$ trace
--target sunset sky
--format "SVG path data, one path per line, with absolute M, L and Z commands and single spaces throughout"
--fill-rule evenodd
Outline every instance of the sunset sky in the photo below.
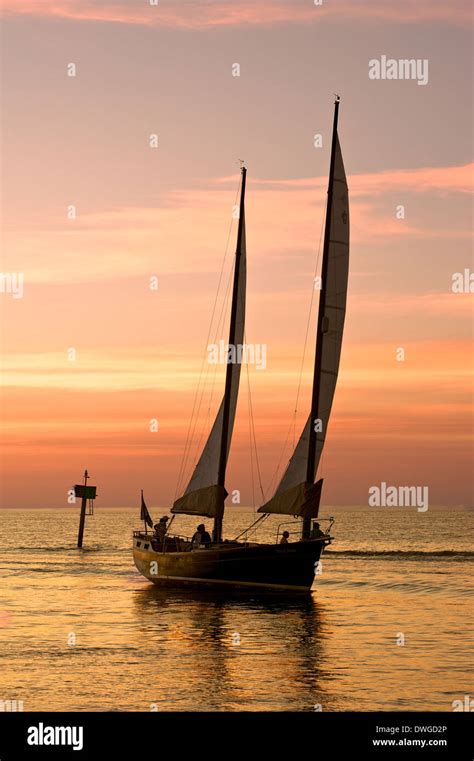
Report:
M 462 0 L 324 0 L 320 7 L 311 0 L 158 0 L 3 0 L 2 273 L 24 273 L 24 298 L 2 292 L 2 507 L 66 507 L 68 489 L 88 467 L 99 494 L 97 506 L 136 505 L 143 487 L 149 504 L 168 507 L 173 499 L 218 280 L 239 183 L 239 158 L 248 167 L 246 209 L 248 271 L 247 342 L 267 345 L 267 369 L 248 368 L 263 485 L 266 490 L 279 461 L 283 468 L 308 413 L 317 301 L 315 296 L 295 426 L 291 428 L 325 205 L 334 93 L 341 94 L 339 134 L 348 180 L 351 208 L 351 255 L 348 306 L 339 381 L 320 475 L 325 477 L 325 505 L 366 505 L 371 484 L 428 485 L 431 504 L 472 504 L 472 294 L 452 292 L 452 275 L 473 267 L 471 256 L 472 123 L 470 2 Z M 245 367 L 226 487 L 241 490 L 241 504 L 251 504 L 247 374 Z M 369 61 L 381 57 L 428 60 L 429 82 L 368 79 Z M 237 226 L 231 228 L 223 282 L 229 278 Z M 222 367 L 215 381 L 210 419 L 223 391 Z M 158 134 L 158 148 L 149 147 L 151 134 Z M 70 62 L 76 65 L 76 77 L 67 76 Z M 405 349 L 405 361 L 396 361 L 398 348 Z M 314 135 L 322 134 L 322 147 L 314 147 Z M 149 289 L 152 276 L 158 277 L 158 290 Z M 76 219 L 67 218 L 70 205 L 76 207 Z M 205 417 L 197 430 L 205 436 Z M 157 418 L 158 432 L 148 427 Z

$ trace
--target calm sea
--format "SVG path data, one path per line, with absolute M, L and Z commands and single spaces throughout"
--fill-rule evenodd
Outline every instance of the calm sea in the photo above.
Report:
M 452 702 L 474 692 L 470 676 L 472 621 L 469 593 L 473 579 L 472 511 L 461 508 L 431 508 L 424 514 L 413 508 L 333 508 L 335 542 L 323 557 L 322 570 L 309 597 L 268 596 L 249 592 L 235 594 L 158 589 L 139 576 L 134 567 L 130 549 L 132 528 L 140 528 L 136 510 L 96 508 L 95 516 L 87 518 L 84 551 L 75 549 L 78 507 L 67 510 L 1 510 L 0 523 L 0 700 L 22 700 L 25 711 L 51 710 L 186 711 L 312 711 L 319 705 L 323 711 L 453 710 Z M 252 509 L 229 508 L 225 526 L 229 539 L 253 520 Z M 277 518 L 268 521 L 257 538 L 273 540 Z M 179 519 L 174 525 L 183 534 L 191 533 L 196 520 Z M 164 511 L 152 509 L 155 520 Z

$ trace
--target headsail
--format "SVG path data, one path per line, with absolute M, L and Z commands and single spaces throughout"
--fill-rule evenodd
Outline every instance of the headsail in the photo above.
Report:
M 311 411 L 297 445 L 273 498 L 259 508 L 259 512 L 288 514 L 309 518 L 317 515 L 322 482 L 313 484 L 323 448 L 336 386 L 341 352 L 346 305 L 349 259 L 349 213 L 348 190 L 337 130 L 338 101 L 336 101 L 328 194 L 326 223 L 322 270 L 322 285 L 318 315 L 317 340 Z M 320 484 L 318 494 L 313 490 Z
M 203 451 L 183 496 L 174 503 L 170 512 L 211 517 L 218 519 L 222 517 L 226 493 L 224 484 L 225 470 L 231 442 L 236 410 L 240 379 L 241 363 L 228 361 L 227 366 L 225 392 L 214 423 Z M 234 277 L 229 340 L 229 347 L 235 347 L 233 354 L 234 358 L 238 356 L 237 347 L 244 343 L 246 287 L 246 247 L 244 206 L 246 171 L 245 166 L 242 170 L 242 181 L 238 237 L 235 258 Z

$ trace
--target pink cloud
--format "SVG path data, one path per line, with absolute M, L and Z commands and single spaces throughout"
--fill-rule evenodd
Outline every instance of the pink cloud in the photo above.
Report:
M 413 169 L 389 170 L 381 172 L 352 175 L 348 178 L 351 196 L 363 195 L 402 189 L 416 192 L 439 191 L 468 193 L 473 191 L 474 167 L 474 162 L 459 166 L 437 167 L 424 167 Z M 252 182 L 269 187 L 302 188 L 324 188 L 328 178 L 322 177 L 298 179 L 278 180 L 257 179 Z M 236 181 L 237 175 L 233 177 L 223 178 L 220 182 Z
M 75 0 L 3 0 L 3 10 L 6 15 L 43 16 L 75 20 L 120 23 L 136 25 L 200 29 L 225 26 L 248 25 L 266 25 L 316 22 L 322 19 L 336 17 L 344 19 L 393 23 L 419 23 L 428 21 L 466 25 L 471 22 L 471 5 L 464 0 L 452 0 L 448 3 L 431 0 L 419 0 L 415 3 L 410 0 L 399 0 L 395 2 L 379 0 L 341 0 L 337 3 L 324 3 L 318 6 L 311 2 L 282 2 L 278 0 L 227 2 L 220 0 L 200 0 L 168 4 L 165 0 L 161 0 L 155 5 L 121 2 L 117 0 L 83 0 L 79 3 Z
M 464 317 L 468 318 L 472 310 L 472 302 L 469 294 L 455 294 L 447 288 L 452 284 L 448 279 L 446 293 L 431 293 L 395 294 L 388 292 L 380 294 L 355 294 L 351 296 L 353 307 L 359 314 L 363 312 L 372 314 L 385 315 L 392 315 L 409 314 L 413 316 L 417 315 L 427 317 L 445 316 Z
M 71 281 L 71 258 L 75 261 L 74 280 L 109 278 L 112 271 L 118 277 L 129 276 L 132 251 L 134 274 L 153 271 L 157 251 L 174 253 L 160 258 L 160 273 L 165 274 L 195 272 L 197 256 L 203 267 L 213 268 L 222 255 L 221 244 L 227 234 L 238 177 L 217 180 L 210 186 L 170 192 L 163 207 L 106 209 L 79 217 L 75 224 L 77 234 L 71 238 L 69 223 L 31 219 L 29 227 L 22 222 L 5 232 L 6 251 L 15 252 L 8 256 L 6 266 L 15 272 L 19 265 L 27 270 L 31 281 Z M 353 244 L 372 243 L 376 239 L 427 239 L 468 240 L 471 234 L 469 229 L 443 228 L 433 220 L 428 224 L 396 220 L 393 204 L 385 203 L 384 197 L 395 190 L 418 193 L 467 193 L 471 187 L 472 164 L 459 167 L 431 167 L 354 175 L 348 177 L 351 200 L 351 234 Z M 305 250 L 323 219 L 327 177 L 289 180 L 261 180 L 250 176 L 247 211 L 249 228 L 258 258 L 265 259 L 297 250 Z M 190 247 L 190 229 L 194 237 Z

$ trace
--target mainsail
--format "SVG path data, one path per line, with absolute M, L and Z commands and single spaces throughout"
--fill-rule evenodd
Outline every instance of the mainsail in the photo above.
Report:
M 243 166 L 238 235 L 235 259 L 233 289 L 226 374 L 225 392 L 214 423 L 205 446 L 188 485 L 182 497 L 175 501 L 171 513 L 186 514 L 213 517 L 217 523 L 216 541 L 219 537 L 225 498 L 227 494 L 224 483 L 227 460 L 230 448 L 238 396 L 241 367 L 240 361 L 231 361 L 240 355 L 236 348 L 244 343 L 246 285 L 246 248 L 244 204 L 246 175 L 246 168 Z
M 339 102 L 337 98 L 335 108 L 322 269 L 322 285 L 319 305 L 316 348 L 311 411 L 297 445 L 273 497 L 258 510 L 263 513 L 275 513 L 300 516 L 307 519 L 316 516 L 318 512 L 322 481 L 314 482 L 325 439 L 336 386 L 341 352 L 346 305 L 349 259 L 349 211 L 347 183 L 337 131 L 337 122 Z

